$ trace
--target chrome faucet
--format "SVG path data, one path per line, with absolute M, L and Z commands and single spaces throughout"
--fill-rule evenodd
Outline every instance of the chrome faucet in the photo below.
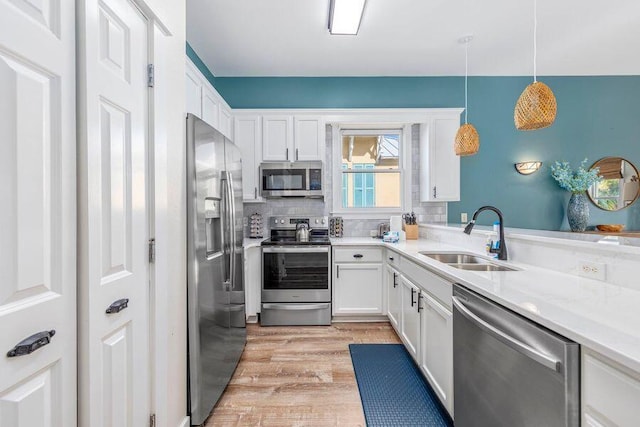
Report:
M 483 206 L 474 212 L 472 219 L 466 226 L 463 233 L 470 234 L 475 224 L 475 221 L 479 213 L 485 210 L 489 210 L 493 211 L 498 215 L 499 219 L 499 246 L 497 249 L 491 248 L 490 251 L 492 253 L 498 253 L 498 260 L 507 260 L 507 250 L 506 243 L 504 237 L 504 225 L 503 216 L 500 210 L 492 206 Z

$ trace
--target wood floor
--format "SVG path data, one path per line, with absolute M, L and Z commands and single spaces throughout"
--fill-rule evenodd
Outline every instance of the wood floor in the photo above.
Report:
M 389 323 L 336 323 L 331 326 L 297 327 L 264 327 L 254 324 L 247 325 L 247 343 L 242 357 L 231 381 L 207 422 L 206 427 L 229 426 L 365 426 L 364 417 L 348 347 L 349 343 L 401 343 Z

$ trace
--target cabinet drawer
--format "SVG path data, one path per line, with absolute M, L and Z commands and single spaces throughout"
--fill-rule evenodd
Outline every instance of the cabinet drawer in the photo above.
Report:
M 401 264 L 401 255 L 395 252 L 388 249 L 386 251 L 386 260 L 387 264 L 395 267 L 396 268 L 400 268 Z
M 605 362 L 602 356 L 593 356 L 589 350 L 585 350 L 583 357 L 583 375 L 582 388 L 584 425 L 623 426 L 635 426 L 640 418 L 640 408 L 638 404 L 640 400 L 640 380 L 637 376 L 633 376 L 623 370 L 613 366 L 613 362 Z
M 382 262 L 382 248 L 367 247 L 369 248 L 335 248 L 333 262 L 356 262 L 361 263 Z
M 428 292 L 446 306 L 450 311 L 452 307 L 452 282 L 449 281 L 435 274 L 413 262 L 405 258 L 402 262 L 401 273 L 409 278 L 416 284 Z

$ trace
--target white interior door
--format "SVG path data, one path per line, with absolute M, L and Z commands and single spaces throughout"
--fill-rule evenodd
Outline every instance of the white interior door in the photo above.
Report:
M 76 278 L 75 91 L 75 16 L 74 1 L 36 0 L 1 0 L 0 5 L 0 201 L 0 368 L 0 427 L 74 426 L 76 422 Z M 24 347 L 11 351 L 19 342 L 38 333 L 42 333 L 31 341 L 31 353 Z
M 81 104 L 79 119 L 86 126 L 80 136 L 80 211 L 79 360 L 80 425 L 85 426 L 143 426 L 148 424 L 150 409 L 149 309 L 148 214 L 148 95 L 147 78 L 148 50 L 148 21 L 130 0 L 81 0 L 79 11 L 79 61 Z M 127 301 L 125 309 L 108 309 L 115 301 Z

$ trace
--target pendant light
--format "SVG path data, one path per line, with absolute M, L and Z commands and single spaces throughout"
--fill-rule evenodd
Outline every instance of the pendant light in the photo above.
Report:
M 468 99 L 468 46 L 473 37 L 474 36 L 468 35 L 459 40 L 460 43 L 465 43 L 465 122 L 458 130 L 455 137 L 455 142 L 454 146 L 456 155 L 461 156 L 467 156 L 476 154 L 479 149 L 479 134 L 473 125 L 468 123 L 467 117 L 468 113 L 467 103 Z
M 549 87 L 543 83 L 537 81 L 536 69 L 537 51 L 537 0 L 534 0 L 534 7 L 533 68 L 533 76 L 534 82 L 526 87 L 520 96 L 516 104 L 514 112 L 514 119 L 515 127 L 519 130 L 532 130 L 545 128 L 553 124 L 557 111 L 557 105 L 555 97 L 553 93 Z

